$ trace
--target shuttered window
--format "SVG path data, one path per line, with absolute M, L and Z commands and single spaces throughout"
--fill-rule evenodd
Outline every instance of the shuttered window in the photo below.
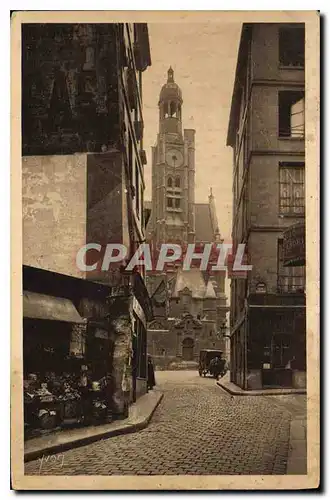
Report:
M 305 266 L 284 266 L 283 243 L 283 239 L 278 239 L 278 289 L 279 293 L 299 292 L 303 292 L 305 288 Z
M 304 215 L 305 211 L 305 169 L 304 164 L 298 163 L 296 164 L 293 163 L 280 165 L 279 174 L 280 201 L 279 212 L 283 215 Z

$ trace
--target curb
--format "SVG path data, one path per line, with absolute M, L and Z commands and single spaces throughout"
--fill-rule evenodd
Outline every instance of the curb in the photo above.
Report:
M 123 421 L 122 425 L 115 429 L 110 429 L 91 435 L 79 438 L 63 443 L 58 443 L 35 450 L 28 451 L 24 453 L 24 462 L 27 462 L 35 460 L 46 455 L 54 454 L 90 444 L 97 441 L 102 440 L 121 435 L 137 432 L 147 427 L 155 411 L 163 398 L 164 395 L 160 390 L 155 403 L 150 413 L 139 421 L 135 423 L 128 423 Z
M 290 425 L 290 433 L 288 454 L 287 461 L 287 469 L 286 474 L 291 475 L 307 475 L 307 441 L 306 432 L 307 420 L 304 425 L 300 423 L 306 419 L 296 418 L 292 418 Z M 297 436 L 297 428 L 295 429 L 293 427 L 299 425 L 299 435 L 303 429 L 303 436 Z
M 227 392 L 232 395 L 239 396 L 277 396 L 282 395 L 303 394 L 307 394 L 306 389 L 285 389 L 255 390 L 247 391 L 240 389 L 232 389 L 218 381 L 217 384 L 220 388 L 224 389 Z M 273 392 L 277 390 L 279 392 Z

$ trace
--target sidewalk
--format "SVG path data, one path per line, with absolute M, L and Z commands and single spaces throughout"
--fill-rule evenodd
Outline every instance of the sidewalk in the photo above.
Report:
M 288 410 L 291 415 L 289 445 L 286 474 L 305 475 L 307 474 L 307 424 L 306 417 L 289 410 Z M 232 395 L 239 396 L 276 396 L 302 394 L 306 394 L 306 390 L 302 389 L 275 389 L 255 390 L 245 391 L 230 381 L 228 372 L 224 377 L 217 382 L 217 385 Z
M 88 444 L 98 440 L 129 433 L 135 432 L 144 428 L 147 426 L 153 414 L 163 397 L 163 393 L 156 389 L 142 396 L 130 407 L 128 419 L 113 422 L 108 424 L 83 428 L 61 431 L 52 435 L 43 436 L 26 441 L 24 447 L 24 462 L 31 461 L 43 456 L 53 454 L 73 448 Z
M 287 466 L 287 474 L 292 474 L 307 475 L 307 424 L 306 419 L 299 419 L 292 419 L 290 427 L 290 435 L 289 450 Z
M 230 375 L 228 372 L 224 377 L 217 381 L 217 385 L 229 393 L 233 395 L 242 396 L 257 396 L 274 395 L 297 394 L 306 394 L 306 389 L 297 389 L 283 388 L 252 390 L 244 390 L 235 384 L 230 381 Z

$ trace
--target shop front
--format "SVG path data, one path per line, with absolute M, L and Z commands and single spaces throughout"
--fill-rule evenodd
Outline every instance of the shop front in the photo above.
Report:
M 256 390 L 266 388 L 306 388 L 306 349 L 305 298 L 304 294 L 291 294 L 286 296 L 273 294 L 250 294 L 244 315 L 233 330 L 231 337 L 231 381 L 245 390 Z
M 73 425 L 90 425 L 112 420 L 112 381 L 111 377 L 113 341 L 106 316 L 106 303 L 105 299 L 109 288 L 86 282 L 47 271 L 28 268 L 23 271 L 24 290 L 23 295 L 23 362 L 24 384 L 24 411 L 25 439 Z M 52 292 L 65 294 L 66 297 L 51 295 Z
M 305 300 L 303 295 L 287 297 L 286 304 L 283 296 L 263 296 L 263 304 L 258 303 L 257 296 L 251 297 L 247 314 L 248 331 L 247 336 L 247 372 L 246 383 L 247 389 L 274 388 L 305 388 L 306 358 L 305 344 L 306 336 L 305 313 Z
M 70 400 L 75 403 L 74 417 L 78 423 L 82 417 L 82 411 L 78 402 L 82 398 L 74 391 L 75 379 L 80 370 L 81 359 L 71 349 L 75 350 L 79 349 L 80 353 L 85 352 L 81 341 L 78 346 L 75 330 L 85 328 L 86 322 L 79 314 L 75 306 L 69 299 L 25 290 L 23 294 L 23 361 L 24 383 L 24 409 L 25 437 L 33 436 L 39 431 L 57 428 L 66 422 L 68 410 L 66 402 Z M 71 407 L 70 420 L 73 420 L 73 412 Z
M 23 265 L 23 344 L 24 380 L 25 437 L 29 438 L 39 434 L 74 425 L 93 425 L 128 416 L 128 405 L 147 392 L 147 348 L 146 325 L 152 318 L 152 310 L 149 296 L 142 277 L 136 272 L 122 288 L 71 277 Z
M 283 272 L 282 281 L 277 294 L 267 293 L 266 287 L 261 282 L 256 288 L 256 292 L 248 296 L 245 311 L 240 323 L 233 328 L 231 336 L 231 381 L 247 390 L 253 390 L 265 388 L 289 388 L 306 389 L 306 300 L 304 291 L 305 241 L 305 225 L 302 221 L 286 229 L 283 234 L 283 267 L 291 272 Z

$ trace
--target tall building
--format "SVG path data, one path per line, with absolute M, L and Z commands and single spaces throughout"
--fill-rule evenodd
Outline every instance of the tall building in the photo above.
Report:
M 123 274 L 119 268 L 101 269 L 107 243 L 124 244 L 128 250 L 127 259 L 134 253 L 137 246 L 146 237 L 143 204 L 145 152 L 143 147 L 142 74 L 151 63 L 147 24 L 22 24 L 22 164 L 24 295 L 24 374 L 37 373 L 41 380 L 50 372 L 60 375 L 65 372 L 77 375 L 82 365 L 87 365 L 93 380 L 108 377 L 110 411 L 120 414 L 126 411 L 127 403 L 147 391 L 146 326 L 151 317 L 151 308 L 143 274 Z M 81 255 L 83 267 L 78 265 L 77 256 L 87 243 L 94 247 Z
M 183 128 L 183 98 L 181 89 L 175 81 L 173 68 L 169 67 L 167 81 L 161 89 L 159 99 L 159 130 L 155 146 L 152 149 L 152 201 L 145 206 L 152 211 L 147 229 L 147 237 L 156 252 L 162 243 L 177 243 L 183 248 L 190 243 L 195 243 L 201 252 L 206 243 L 219 243 L 221 240 L 212 189 L 207 203 L 195 203 L 195 130 Z M 148 350 L 153 356 L 157 366 L 169 366 L 171 362 L 196 361 L 201 348 L 223 348 L 225 344 L 220 331 L 226 319 L 226 299 L 224 291 L 224 274 L 220 272 L 210 272 L 210 265 L 204 272 L 199 269 L 199 261 L 188 271 L 182 270 L 182 262 L 178 261 L 161 273 L 148 273 L 148 288 L 153 300 L 154 321 L 149 325 L 148 336 Z
M 233 244 L 245 243 L 251 269 L 246 279 L 235 278 L 231 282 L 231 380 L 245 389 L 256 389 L 268 386 L 278 386 L 301 387 L 305 385 L 306 356 L 304 236 L 305 198 L 304 190 L 305 168 L 304 105 L 305 86 L 304 55 L 304 24 L 273 24 L 244 24 L 242 29 L 231 108 L 227 142 L 233 149 L 233 219 L 232 234 Z

